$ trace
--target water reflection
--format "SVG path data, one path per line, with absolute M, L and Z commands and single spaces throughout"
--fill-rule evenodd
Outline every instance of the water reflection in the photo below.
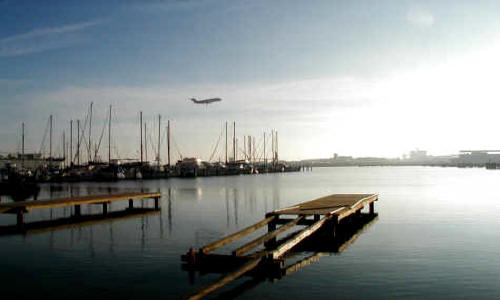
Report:
M 32 185 L 21 188 L 18 188 L 14 190 L 5 191 L 0 193 L 0 203 L 3 202 L 8 202 L 15 201 L 13 202 L 23 201 L 27 200 L 31 198 L 35 200 L 37 199 L 40 192 L 40 187 L 37 185 Z
M 78 227 L 84 227 L 88 226 L 92 231 L 92 225 L 99 224 L 105 222 L 113 222 L 128 219 L 134 217 L 141 217 L 143 226 L 141 227 L 142 235 L 142 240 L 146 241 L 146 233 L 148 229 L 148 219 L 144 215 L 159 214 L 161 212 L 151 208 L 135 208 L 109 212 L 106 215 L 102 214 L 94 214 L 82 215 L 78 217 L 73 216 L 47 220 L 37 221 L 26 223 L 21 228 L 16 225 L 4 225 L 0 226 L 0 235 L 23 234 L 32 234 L 45 232 L 49 231 L 52 237 L 53 231 L 58 230 L 66 229 L 70 228 L 71 236 L 71 241 L 73 241 L 73 228 Z M 113 232 L 111 228 L 109 232 Z

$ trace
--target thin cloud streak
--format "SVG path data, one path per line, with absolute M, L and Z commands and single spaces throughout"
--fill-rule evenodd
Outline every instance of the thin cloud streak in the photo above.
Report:
M 80 36 L 75 34 L 93 26 L 99 25 L 103 22 L 101 19 L 87 22 L 64 25 L 63 26 L 34 29 L 25 33 L 15 35 L 0 39 L 0 57 L 15 56 L 36 53 L 75 45 L 83 40 Z
M 427 10 L 420 7 L 411 7 L 408 12 L 406 16 L 406 20 L 411 24 L 418 27 L 427 28 L 432 27 L 435 21 L 434 17 L 431 12 Z

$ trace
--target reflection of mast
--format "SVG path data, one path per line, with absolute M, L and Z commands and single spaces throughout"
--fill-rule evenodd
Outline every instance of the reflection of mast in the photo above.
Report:
M 168 192 L 168 218 L 169 230 L 169 234 L 171 234 L 172 228 L 172 214 L 171 192 L 171 187 L 169 187 Z
M 234 208 L 235 220 L 235 224 L 237 228 L 238 226 L 238 207 L 237 190 L 235 189 L 233 189 L 234 201 Z
M 228 190 L 226 186 L 225 191 L 226 208 L 227 220 L 227 228 L 229 228 L 230 219 L 229 204 Z
M 114 253 L 114 245 L 113 228 L 113 222 L 110 222 L 109 224 L 110 240 L 110 252 L 113 253 Z

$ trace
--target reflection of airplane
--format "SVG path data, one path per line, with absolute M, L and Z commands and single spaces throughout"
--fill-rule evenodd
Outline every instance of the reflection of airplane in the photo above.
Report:
M 194 98 L 191 98 L 190 100 L 197 104 L 209 104 L 214 102 L 218 102 L 222 100 L 221 98 L 213 98 L 201 100 L 198 100 Z

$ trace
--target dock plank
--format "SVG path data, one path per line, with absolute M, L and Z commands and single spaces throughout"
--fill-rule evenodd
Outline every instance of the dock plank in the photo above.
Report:
M 339 215 L 340 219 L 369 203 L 378 200 L 378 194 L 334 194 L 306 202 L 286 208 L 273 211 L 271 214 L 278 215 Z
M 37 209 L 60 207 L 85 204 L 106 203 L 123 200 L 149 198 L 157 198 L 161 197 L 161 193 L 156 192 L 154 193 L 127 193 L 115 194 L 95 195 L 91 195 L 79 197 L 67 197 L 63 198 L 42 200 L 13 202 L 0 204 L 0 213 L 6 213 L 21 210 L 27 211 Z
M 268 233 L 253 240 L 233 251 L 233 255 L 239 256 L 260 245 L 279 235 L 281 233 L 296 225 L 296 224 L 305 217 L 301 216 L 300 216 L 295 219 L 290 221 L 274 231 Z
M 256 230 L 266 225 L 272 221 L 276 218 L 275 216 L 271 216 L 257 223 L 247 227 L 237 232 L 223 238 L 215 242 L 205 246 L 200 249 L 200 252 L 205 253 L 205 254 L 221 247 L 243 236 L 255 231 Z

